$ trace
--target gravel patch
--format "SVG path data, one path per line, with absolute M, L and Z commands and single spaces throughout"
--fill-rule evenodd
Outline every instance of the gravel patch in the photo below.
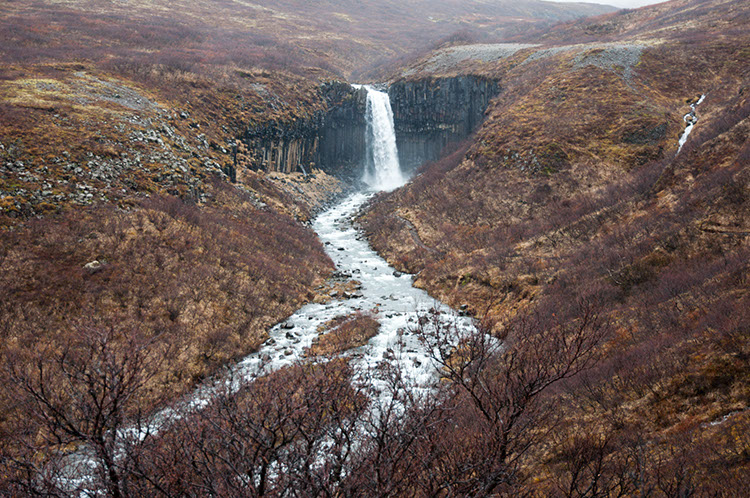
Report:
M 520 65 L 554 56 L 562 52 L 570 51 L 574 51 L 581 50 L 581 45 L 570 45 L 568 46 L 562 46 L 546 48 L 541 50 L 536 51 L 524 60 Z
M 633 74 L 632 68 L 639 63 L 645 45 L 639 44 L 594 43 L 590 44 L 581 44 L 550 47 L 535 51 L 524 60 L 521 65 L 554 56 L 563 52 L 573 52 L 577 54 L 573 61 L 576 69 L 588 66 L 593 66 L 622 72 L 622 76 L 628 81 L 632 78 Z
M 593 51 L 579 55 L 574 59 L 575 67 L 580 68 L 588 66 L 595 66 L 604 69 L 621 70 L 624 78 L 628 82 L 632 77 L 633 73 L 632 69 L 640 60 L 643 51 L 645 47 L 643 45 L 625 44 L 600 44 L 602 45 L 589 46 Z
M 160 106 L 155 102 L 149 99 L 133 89 L 113 82 L 105 81 L 88 74 L 78 71 L 75 75 L 81 79 L 77 89 L 78 94 L 82 94 L 90 99 L 101 100 L 117 104 L 134 111 L 150 111 L 159 110 Z
M 413 68 L 408 70 L 403 74 L 406 76 L 419 72 L 439 72 L 449 70 L 465 61 L 494 62 L 511 56 L 523 49 L 537 47 L 537 44 L 519 44 L 506 43 L 502 44 L 480 44 L 451 47 L 440 50 L 434 55 L 420 68 Z

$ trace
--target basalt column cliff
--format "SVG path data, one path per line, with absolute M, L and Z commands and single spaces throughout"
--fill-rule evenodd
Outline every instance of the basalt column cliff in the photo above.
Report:
M 366 92 L 363 88 L 358 90 L 346 83 L 334 82 L 321 86 L 320 91 L 326 109 L 315 112 L 311 118 L 290 120 L 282 122 L 276 121 L 248 128 L 241 138 L 235 161 L 235 167 L 244 167 L 256 170 L 283 172 L 308 171 L 315 167 L 340 176 L 348 176 L 361 169 L 365 155 L 365 129 Z
M 399 80 L 392 84 L 388 91 L 393 108 L 400 163 L 405 172 L 410 172 L 425 162 L 438 159 L 447 144 L 460 141 L 470 135 L 482 121 L 489 102 L 499 91 L 499 84 L 495 80 L 474 76 L 460 76 L 449 78 L 436 78 L 432 77 L 416 80 Z

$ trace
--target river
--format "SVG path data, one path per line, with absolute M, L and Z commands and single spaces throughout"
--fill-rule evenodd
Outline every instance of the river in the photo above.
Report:
M 370 313 L 380 324 L 379 332 L 364 345 L 342 353 L 353 368 L 356 383 L 375 400 L 387 401 L 393 393 L 380 384 L 376 372 L 386 362 L 401 372 L 402 388 L 415 392 L 429 392 L 438 380 L 436 365 L 430 360 L 431 353 L 414 332 L 420 317 L 439 313 L 443 315 L 443 322 L 452 321 L 460 330 L 470 330 L 474 327 L 472 318 L 460 316 L 448 307 L 412 285 L 412 275 L 399 273 L 372 249 L 362 233 L 355 227 L 354 218 L 364 204 L 378 191 L 395 189 L 407 181 L 399 167 L 392 113 L 387 94 L 366 86 L 368 93 L 368 157 L 364 170 L 363 180 L 371 188 L 350 195 L 316 217 L 312 225 L 340 275 L 359 281 L 362 285 L 356 295 L 347 298 L 343 296 L 324 304 L 307 304 L 269 331 L 270 337 L 259 349 L 228 369 L 227 373 L 197 388 L 180 402 L 153 415 L 147 424 L 118 430 L 118 441 L 130 441 L 152 437 L 176 420 L 190 415 L 210 403 L 218 391 L 234 390 L 283 367 L 307 361 L 306 351 L 320 334 L 319 327 L 334 318 L 359 312 Z M 65 457 L 62 475 L 58 480 L 63 489 L 91 489 L 99 463 L 90 448 L 84 446 Z

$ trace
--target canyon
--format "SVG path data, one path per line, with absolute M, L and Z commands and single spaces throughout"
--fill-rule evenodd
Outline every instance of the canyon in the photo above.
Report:
M 0 392 L 0 494 L 215 495 L 489 496 L 734 495 L 747 482 L 750 387 L 748 317 L 749 154 L 748 5 L 740 0 L 674 0 L 645 8 L 612 12 L 602 7 L 444 1 L 361 5 L 341 0 L 313 4 L 292 0 L 204 4 L 137 1 L 126 6 L 95 0 L 20 2 L 0 6 L 0 270 L 0 365 L 7 380 Z M 578 12 L 605 14 L 579 19 Z

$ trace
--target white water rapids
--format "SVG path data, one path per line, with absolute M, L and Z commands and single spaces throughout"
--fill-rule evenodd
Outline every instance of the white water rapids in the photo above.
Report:
M 405 179 L 399 167 L 392 113 L 387 94 L 365 86 L 368 91 L 368 160 L 364 180 L 373 190 L 353 194 L 318 216 L 312 224 L 339 273 L 362 283 L 356 297 L 334 300 L 326 304 L 307 304 L 270 331 L 270 337 L 258 351 L 248 356 L 230 369 L 231 373 L 223 384 L 221 380 L 201 386 L 176 406 L 157 412 L 145 427 L 125 429 L 119 432 L 120 439 L 138 440 L 153 436 L 172 422 L 200 409 L 210 403 L 217 390 L 229 387 L 234 391 L 244 384 L 283 367 L 306 361 L 305 352 L 319 335 L 318 327 L 336 317 L 357 312 L 371 312 L 380 324 L 379 333 L 364 346 L 345 352 L 355 372 L 355 380 L 370 390 L 371 396 L 390 396 L 372 373 L 385 361 L 402 370 L 406 388 L 415 391 L 430 391 L 437 380 L 436 367 L 430 359 L 430 353 L 412 330 L 417 325 L 419 317 L 436 312 L 441 313 L 461 330 L 471 330 L 474 326 L 471 318 L 457 316 L 450 308 L 432 298 L 424 291 L 413 287 L 411 275 L 398 273 L 372 249 L 353 223 L 353 218 L 365 202 L 378 190 L 390 190 L 404 184 Z M 67 457 L 66 486 L 70 489 L 87 488 L 98 464 L 86 447 Z

